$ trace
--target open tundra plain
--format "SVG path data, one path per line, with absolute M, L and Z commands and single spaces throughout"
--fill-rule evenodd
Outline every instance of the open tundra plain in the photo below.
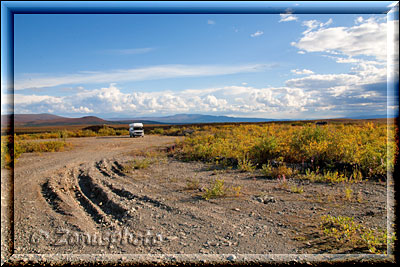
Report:
M 387 250 L 382 244 L 375 244 L 372 248 L 365 243 L 366 232 L 377 236 L 376 229 L 386 229 L 387 219 L 386 181 L 382 180 L 372 180 L 355 183 L 337 183 L 317 182 L 289 177 L 268 178 L 260 169 L 243 170 L 200 161 L 184 160 L 177 156 L 177 143 L 188 137 L 178 136 L 147 135 L 143 138 L 130 138 L 126 136 L 98 136 L 65 139 L 69 145 L 61 152 L 23 153 L 16 162 L 14 177 L 14 247 L 17 254 L 69 253 L 80 254 L 112 254 L 116 253 L 133 254 L 273 254 L 344 253 L 348 254 L 375 253 Z M 5 181 L 2 177 L 2 188 L 6 187 Z M 334 228 L 339 231 L 335 237 Z M 9 173 L 2 171 L 2 176 Z

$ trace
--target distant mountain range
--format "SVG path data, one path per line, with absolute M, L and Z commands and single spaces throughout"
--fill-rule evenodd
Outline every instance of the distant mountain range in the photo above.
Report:
M 345 117 L 345 119 L 378 119 L 387 118 L 387 116 L 385 115 L 362 115 L 364 116 L 359 116 Z
M 103 119 L 93 116 L 86 116 L 79 118 L 71 118 L 48 114 L 14 114 L 14 125 L 17 126 L 33 127 L 38 126 L 50 126 L 73 125 L 82 125 L 123 124 L 128 124 L 134 122 L 141 122 L 144 124 L 148 124 L 152 125 L 157 124 L 180 124 L 213 123 L 261 122 L 278 121 L 276 119 L 250 118 L 223 116 L 219 116 L 195 114 L 178 114 L 170 116 L 156 117 L 117 118 Z M 343 119 L 364 119 L 385 118 L 385 116 L 379 115 L 366 116 L 348 117 Z M 2 126 L 5 125 L 6 121 L 8 115 L 2 115 Z M 285 120 L 278 120 L 283 121 Z
M 65 117 L 49 114 L 14 114 L 14 125 L 17 126 L 33 127 L 38 126 L 51 126 L 74 125 L 92 125 L 115 124 L 124 124 L 131 123 L 131 120 L 113 121 L 106 120 L 93 116 L 86 116 L 79 118 L 71 118 Z M 153 121 L 141 120 L 140 122 L 147 124 L 163 124 L 158 122 Z M 1 122 L 2 126 L 6 124 L 7 115 L 2 115 Z
M 260 122 L 277 121 L 274 119 L 252 118 L 235 117 L 225 116 L 204 115 L 198 114 L 176 114 L 176 115 L 160 117 L 142 117 L 132 118 L 128 120 L 134 121 L 141 120 L 147 120 L 156 121 L 161 123 L 174 124 L 179 124 L 202 123 L 215 123 L 238 122 Z M 108 119 L 113 121 L 116 120 L 120 121 L 121 120 L 127 120 L 127 119 L 116 118 L 112 119 Z

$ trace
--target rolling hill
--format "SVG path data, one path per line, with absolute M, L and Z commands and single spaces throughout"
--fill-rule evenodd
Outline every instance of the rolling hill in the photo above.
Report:
M 211 115 L 193 114 L 176 114 L 176 115 L 160 117 L 144 117 L 132 118 L 131 121 L 144 120 L 150 120 L 159 122 L 163 123 L 174 124 L 180 124 L 201 123 L 218 123 L 241 122 L 261 122 L 276 121 L 275 119 L 253 118 L 232 117 L 228 116 L 215 116 Z M 109 119 L 112 120 L 122 120 L 120 119 Z
M 127 120 L 111 121 L 102 119 L 95 116 L 86 116 L 79 118 L 70 118 L 49 114 L 14 114 L 14 125 L 21 127 L 33 127 L 46 126 L 81 125 L 92 125 L 115 124 L 128 124 L 134 122 L 131 120 Z M 145 124 L 164 124 L 156 121 L 144 120 L 135 120 L 135 122 L 141 122 Z M 4 126 L 8 115 L 2 115 L 2 124 Z

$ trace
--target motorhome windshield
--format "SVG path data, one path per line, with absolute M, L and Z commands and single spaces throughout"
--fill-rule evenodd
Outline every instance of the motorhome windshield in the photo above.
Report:
M 134 130 L 143 130 L 143 127 L 134 127 Z

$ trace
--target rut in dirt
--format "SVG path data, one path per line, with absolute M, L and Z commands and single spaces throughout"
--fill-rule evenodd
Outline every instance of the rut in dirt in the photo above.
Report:
M 62 215 L 72 215 L 60 206 L 63 202 L 59 194 L 54 190 L 52 186 L 50 186 L 50 182 L 48 179 L 46 182 L 42 184 L 41 189 L 41 191 L 42 195 L 51 208 L 56 212 Z
M 89 164 L 82 164 L 72 170 L 64 170 L 62 175 L 56 178 L 47 180 L 41 186 L 41 194 L 48 204 L 51 209 L 61 216 L 78 216 L 75 214 L 84 214 L 86 218 L 94 223 L 98 227 L 102 227 L 107 224 L 113 228 L 119 225 L 123 225 L 135 218 L 131 214 L 131 210 L 139 206 L 151 210 L 157 213 L 181 215 L 194 219 L 203 220 L 189 212 L 180 210 L 152 197 L 127 189 L 123 179 L 127 179 L 131 178 L 127 174 L 123 173 L 123 166 L 120 162 L 103 159 L 103 160 Z M 69 211 L 80 210 L 81 213 Z M 69 184 L 63 188 L 62 184 Z

